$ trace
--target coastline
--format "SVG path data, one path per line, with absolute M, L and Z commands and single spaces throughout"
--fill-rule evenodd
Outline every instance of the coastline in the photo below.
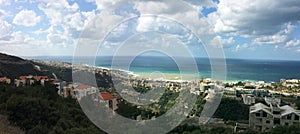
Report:
M 285 62 L 279 65 L 279 63 L 270 61 L 269 62 L 255 61 L 246 61 L 248 62 L 237 60 L 229 60 L 228 63 L 226 80 L 222 80 L 225 82 L 235 83 L 240 81 L 251 82 L 257 82 L 261 81 L 268 82 L 278 82 L 282 79 L 300 79 L 300 73 L 295 70 L 299 66 L 300 68 L 300 62 L 297 64 L 293 64 L 292 69 L 290 64 L 284 64 Z M 186 72 L 181 73 L 176 71 L 175 67 L 168 66 L 164 69 L 164 63 L 160 64 L 161 63 L 156 63 L 153 68 L 149 68 L 149 64 L 146 65 L 147 61 L 142 61 L 141 58 L 138 64 L 131 65 L 130 70 L 124 69 L 121 65 L 120 69 L 110 69 L 109 59 L 107 60 L 103 59 L 103 62 L 98 61 L 93 67 L 105 69 L 110 70 L 118 70 L 129 73 L 131 75 L 139 76 L 145 78 L 149 78 L 150 74 L 160 71 L 165 77 L 165 79 L 173 80 L 177 80 L 182 79 L 178 77 L 181 77 L 185 80 L 189 80 L 194 77 Z M 198 66 L 202 68 L 199 71 L 199 76 L 193 78 L 201 79 L 211 78 L 210 70 L 208 65 L 210 63 L 203 62 L 199 62 Z M 60 62 L 72 64 L 71 59 L 63 58 L 65 57 L 60 58 L 58 57 L 54 58 L 48 57 L 40 58 L 37 59 L 31 58 L 28 60 L 38 60 L 48 62 Z M 255 68 L 250 69 L 253 65 Z M 286 65 L 283 69 L 282 65 Z M 153 60 L 158 60 L 154 58 Z
M 129 75 L 130 76 L 137 78 L 152 80 L 163 81 L 182 82 L 187 81 L 191 81 L 205 79 L 211 79 L 211 77 L 202 76 L 200 73 L 200 72 L 197 74 L 185 73 L 169 72 L 155 71 L 151 72 L 147 70 L 143 71 L 143 72 L 139 70 L 140 71 L 133 71 L 116 68 L 111 68 L 102 66 L 83 64 L 77 64 L 80 66 L 84 66 L 90 68 L 98 69 L 102 69 L 110 71 L 118 71 L 123 72 Z M 35 62 L 40 62 L 50 64 L 52 64 L 56 66 L 59 66 L 59 64 L 63 64 L 61 65 L 64 66 L 64 64 L 68 64 L 69 67 L 72 68 L 72 63 L 66 62 L 55 61 L 41 60 L 31 60 Z M 246 80 L 230 79 L 227 79 L 222 81 L 222 82 L 231 83 L 236 83 L 240 81 L 253 82 L 258 82 L 254 80 Z

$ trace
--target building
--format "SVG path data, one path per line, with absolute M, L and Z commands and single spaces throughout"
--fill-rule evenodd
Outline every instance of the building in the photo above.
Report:
M 2 83 L 10 84 L 11 83 L 11 79 L 10 79 L 6 77 L 1 77 L 0 80 L 1 84 Z
M 67 82 L 65 81 L 61 81 L 53 83 L 57 86 L 58 91 L 57 91 L 59 95 L 66 97 L 70 95 L 70 91 L 68 87 L 67 86 Z
M 286 125 L 299 124 L 300 120 L 299 119 L 300 115 L 300 111 L 296 110 L 289 106 L 288 105 L 280 106 L 280 99 L 278 98 L 273 98 L 275 97 L 269 98 L 265 97 L 265 100 L 268 105 L 262 104 L 263 103 L 258 103 L 250 107 L 249 120 L 249 127 L 254 130 L 259 131 L 263 131 L 261 132 L 267 131 L 274 127 L 281 125 Z
M 45 83 L 45 81 L 49 81 L 49 77 L 47 76 L 35 76 L 29 75 L 27 76 L 20 76 L 19 79 L 16 79 L 15 78 L 14 83 L 16 87 L 28 85 L 32 85 L 36 82 L 40 82 L 40 83 L 43 87 Z
M 200 83 L 200 91 L 203 92 L 204 92 L 210 89 L 214 89 L 215 87 L 216 86 L 212 83 L 208 84 L 204 83 Z
M 255 103 L 255 97 L 251 94 L 242 94 L 243 103 L 247 105 L 251 105 Z
M 267 96 L 268 97 L 269 96 L 269 92 L 267 90 L 261 89 L 254 89 L 256 90 L 252 90 L 252 95 L 253 95 L 257 97 L 266 97 Z
M 190 93 L 197 95 L 200 95 L 200 88 L 198 87 L 191 87 Z
M 107 92 L 102 92 L 104 93 L 101 93 L 97 96 L 99 96 L 99 102 L 102 103 L 106 103 L 105 105 L 110 108 L 110 109 L 115 110 L 119 107 L 117 107 L 118 102 L 117 104 L 117 98 L 113 95 Z
M 237 97 L 236 93 L 237 95 L 236 89 L 232 88 L 224 88 L 224 94 L 223 95 L 227 97 L 233 98 Z
M 76 98 L 79 100 L 83 97 L 87 96 L 88 95 L 95 94 L 97 92 L 97 88 L 95 87 L 93 87 L 88 85 L 80 84 L 82 85 L 77 85 L 73 90 Z

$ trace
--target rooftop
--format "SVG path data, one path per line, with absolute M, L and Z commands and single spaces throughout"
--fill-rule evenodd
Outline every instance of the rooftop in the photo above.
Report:
M 102 92 L 104 93 L 99 94 L 99 96 L 101 99 L 107 101 L 105 100 L 110 100 L 116 98 L 115 96 L 107 92 Z
M 5 77 L 2 77 L 1 76 L 0 81 L 5 81 L 9 78 Z
M 75 88 L 78 89 L 86 89 L 91 88 L 91 86 L 82 84 L 83 85 L 79 85 Z

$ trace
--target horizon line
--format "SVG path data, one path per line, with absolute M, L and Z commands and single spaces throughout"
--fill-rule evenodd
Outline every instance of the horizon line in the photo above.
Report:
M 223 59 L 227 60 L 252 60 L 269 61 L 300 61 L 300 58 L 299 60 L 297 59 L 272 59 L 266 58 L 262 59 L 254 58 L 244 58 L 230 57 L 226 57 Z M 27 59 L 27 58 L 44 57 L 75 57 L 71 55 L 39 55 L 37 56 L 18 56 L 19 57 Z M 147 55 L 145 56 L 142 57 L 166 57 L 168 56 L 158 55 Z M 209 59 L 209 57 L 199 56 L 193 56 L 196 58 L 204 58 Z M 95 56 L 98 57 L 114 57 L 111 55 L 104 55 L 102 56 Z M 116 56 L 119 57 L 128 57 L 132 55 L 122 55 L 124 56 L 120 55 L 122 56 Z M 186 56 L 185 56 L 177 56 L 175 57 L 186 58 Z M 93 56 L 79 56 L 82 57 L 95 57 Z M 215 59 L 221 59 L 223 58 L 212 58 Z M 17 55 L 14 55 L 12 56 L 16 56 Z

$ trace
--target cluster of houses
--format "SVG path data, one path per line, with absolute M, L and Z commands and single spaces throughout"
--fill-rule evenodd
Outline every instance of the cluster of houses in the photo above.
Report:
M 246 89 L 239 87 L 234 87 L 230 88 L 224 88 L 224 96 L 229 97 L 241 97 L 244 103 L 244 104 L 251 105 L 249 111 L 249 124 L 236 124 L 235 131 L 245 128 L 250 128 L 254 130 L 265 132 L 277 126 L 281 125 L 285 125 L 300 124 L 300 111 L 296 110 L 292 107 L 288 105 L 280 106 L 281 101 L 279 98 L 271 97 L 269 90 L 259 89 Z M 103 103 L 110 109 L 115 110 L 118 108 L 118 100 L 117 96 L 112 94 L 108 92 L 99 92 L 99 88 L 83 84 L 69 83 L 52 79 L 47 76 L 35 76 L 29 75 L 27 76 L 21 76 L 17 79 L 14 79 L 14 84 L 16 87 L 30 85 L 37 83 L 44 86 L 46 82 L 50 82 L 57 85 L 58 90 L 58 94 L 63 97 L 67 97 L 70 96 L 79 100 L 87 96 L 93 96 L 93 100 L 96 102 Z M 187 84 L 192 87 L 190 92 L 194 94 L 200 94 L 201 92 L 205 92 L 215 88 L 216 85 L 217 84 L 208 79 L 201 81 L 202 82 L 197 81 Z M 177 92 L 180 91 L 180 86 L 175 83 L 177 82 L 168 82 L 166 87 Z M 286 86 L 289 84 L 289 86 L 294 85 L 300 84 L 299 80 L 281 80 L 281 83 Z M 139 83 L 128 83 L 126 84 L 131 85 L 146 84 L 142 86 L 154 87 L 155 83 L 147 83 L 143 81 Z M 0 83 L 11 84 L 11 79 L 4 77 L 0 77 Z M 261 103 L 255 103 L 255 97 L 264 97 L 265 101 L 265 104 Z M 272 86 L 268 84 L 263 82 L 258 82 L 256 86 L 267 85 Z M 249 84 L 245 86 L 254 86 L 248 83 Z
M 83 97 L 89 96 L 93 96 L 94 101 L 101 103 L 106 103 L 105 105 L 110 108 L 110 109 L 115 110 L 118 108 L 117 105 L 118 104 L 117 97 L 114 95 L 108 92 L 102 92 L 100 93 L 98 88 L 91 86 L 83 84 L 74 84 L 76 83 L 67 84 L 67 83 L 63 81 L 64 82 L 59 82 L 55 83 L 57 86 L 58 90 L 58 94 L 63 97 L 67 97 L 70 96 L 80 101 Z
M 53 81 L 55 80 L 51 79 L 47 76 L 35 76 L 30 75 L 26 76 L 20 76 L 19 79 L 16 79 L 15 78 L 14 83 L 16 87 L 28 85 L 32 85 L 36 83 L 36 82 L 42 85 L 43 86 L 44 86 L 46 81 Z
M 249 105 L 251 105 L 255 103 L 255 98 L 258 97 L 268 97 L 272 94 L 267 90 L 263 89 L 252 89 L 236 88 L 224 88 L 224 95 L 225 97 L 234 98 L 241 98 L 243 100 L 244 104 Z
M 46 82 L 49 82 L 53 84 L 57 85 L 58 90 L 58 94 L 63 97 L 67 97 L 70 96 L 79 100 L 80 100 L 84 97 L 90 95 L 94 95 L 94 101 L 96 101 L 102 103 L 107 103 L 106 106 L 107 106 L 113 110 L 115 110 L 119 107 L 117 107 L 118 102 L 116 96 L 110 93 L 106 92 L 99 93 L 99 89 L 98 88 L 87 85 L 81 84 L 67 84 L 67 82 L 63 81 L 56 80 L 48 77 L 49 76 L 37 76 L 30 75 L 26 76 L 19 76 L 19 78 L 14 79 L 14 83 L 13 83 L 16 87 L 25 86 L 32 86 L 30 85 L 38 84 L 44 86 Z M 11 79 L 6 77 L 0 77 L 0 83 L 11 84 Z
M 14 79 L 14 85 L 17 87 L 29 85 L 34 85 L 32 84 L 38 83 L 44 86 L 46 81 L 55 82 L 55 80 L 53 79 L 51 79 L 47 76 L 37 76 L 30 75 L 26 76 L 21 76 L 18 78 Z M 7 84 L 11 84 L 11 79 L 6 77 L 0 77 L 0 82 Z

